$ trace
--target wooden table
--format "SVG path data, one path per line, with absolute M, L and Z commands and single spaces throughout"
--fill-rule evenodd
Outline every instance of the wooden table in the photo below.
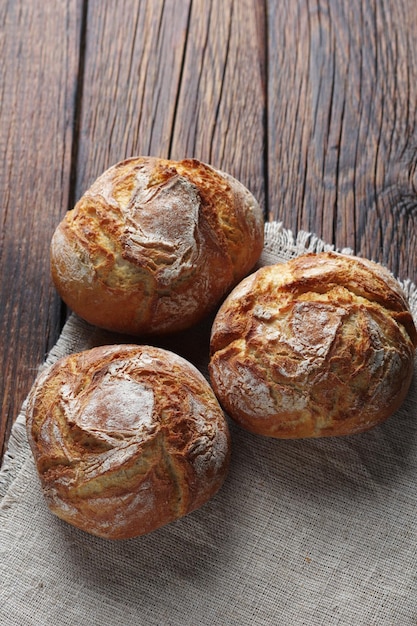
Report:
M 191 155 L 231 173 L 249 187 L 264 207 L 266 219 L 278 219 L 288 229 L 312 231 L 328 242 L 385 263 L 399 278 L 417 281 L 417 5 L 413 0 L 137 0 L 5 0 L 0 3 L 1 94 L 0 107 L 0 224 L 0 395 L 1 399 L 0 446 L 3 454 L 12 424 L 46 354 L 58 338 L 66 313 L 50 282 L 48 249 L 50 238 L 59 220 L 104 169 L 127 156 L 151 154 L 178 159 Z

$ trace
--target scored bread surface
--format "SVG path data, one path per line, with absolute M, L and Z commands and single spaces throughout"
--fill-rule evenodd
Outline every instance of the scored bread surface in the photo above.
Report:
M 398 283 L 385 268 L 370 261 L 335 253 L 305 254 L 287 263 L 264 267 L 242 281 L 231 293 L 219 310 L 212 329 L 210 371 L 212 385 L 223 407 L 243 427 L 255 433 L 282 438 L 313 437 L 348 434 L 364 431 L 384 420 L 398 408 L 404 399 L 411 381 L 416 342 L 416 330 L 407 302 Z
M 28 437 L 48 506 L 58 517 L 92 534 L 111 539 L 123 539 L 147 533 L 182 516 L 199 507 L 215 494 L 223 482 L 227 471 L 230 453 L 229 433 L 223 413 L 207 381 L 191 364 L 171 352 L 148 346 L 125 345 L 100 347 L 66 357 L 44 372 L 36 382 L 29 397 L 27 420 Z
M 236 179 L 194 159 L 173 161 L 152 157 L 135 157 L 117 164 L 102 174 L 57 227 L 51 242 L 51 271 L 57 290 L 71 309 L 89 322 L 108 329 L 131 334 L 142 334 L 172 332 L 188 327 L 210 312 L 223 296 L 252 269 L 262 252 L 264 227 L 261 209 L 252 194 Z

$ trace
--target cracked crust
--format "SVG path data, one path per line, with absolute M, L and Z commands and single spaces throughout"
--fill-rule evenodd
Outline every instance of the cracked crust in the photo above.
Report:
M 262 268 L 242 281 L 228 297 L 218 312 L 212 329 L 210 371 L 211 381 L 217 396 L 227 412 L 243 427 L 254 433 L 281 438 L 315 437 L 350 434 L 365 431 L 388 418 L 402 403 L 410 385 L 417 337 L 415 326 L 405 297 L 398 283 L 386 269 L 370 261 L 330 252 L 304 255 L 285 263 Z
M 144 534 L 185 515 L 202 505 L 218 491 L 226 475 L 230 454 L 230 437 L 223 413 L 210 387 L 202 375 L 188 362 L 171 352 L 150 346 L 118 345 L 96 348 L 61 359 L 39 377 L 30 394 L 27 413 L 27 432 L 46 500 L 52 512 L 69 523 L 95 535 L 111 539 L 122 539 Z
M 51 272 L 56 288 L 69 307 L 88 322 L 110 330 L 136 335 L 173 332 L 189 327 L 209 313 L 226 293 L 253 268 L 262 251 L 264 231 L 262 212 L 254 197 L 242 184 L 230 176 L 194 159 L 171 161 L 153 157 L 135 157 L 114 165 L 100 176 L 56 229 L 51 244 Z

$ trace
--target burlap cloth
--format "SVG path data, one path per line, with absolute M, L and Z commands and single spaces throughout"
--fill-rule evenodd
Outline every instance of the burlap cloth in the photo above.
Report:
M 417 624 L 417 383 L 416 378 L 402 408 L 384 424 L 363 435 L 317 440 L 279 441 L 251 435 L 232 424 L 233 452 L 230 472 L 222 489 L 208 504 L 188 516 L 149 535 L 118 543 L 94 538 L 60 521 L 46 509 L 24 432 L 24 405 L 14 428 L 0 478 L 0 625 L 168 625 L 177 626 L 222 625 L 399 625 Z M 261 265 L 282 261 L 305 251 L 327 248 L 324 243 L 305 233 L 295 239 L 277 223 L 266 225 L 266 243 Z M 47 362 L 69 353 L 119 339 L 96 329 L 71 316 Z M 206 373 L 209 321 L 189 333 L 187 342 L 181 337 L 168 341 L 166 346 L 188 357 Z M 417 298 L 415 286 L 407 282 L 404 286 L 417 318 Z

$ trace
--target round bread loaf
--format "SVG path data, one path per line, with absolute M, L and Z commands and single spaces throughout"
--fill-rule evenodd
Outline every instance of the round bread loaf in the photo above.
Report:
M 68 306 L 81 317 L 93 324 L 111 330 L 135 335 L 168 333 L 188 328 L 209 313 L 229 290 L 252 270 L 263 248 L 264 225 L 262 211 L 252 194 L 239 182 L 230 176 L 194 159 L 171 161 L 153 157 L 137 157 L 118 163 L 102 174 L 57 227 L 51 242 L 51 267 L 53 280 L 59 293 Z
M 63 358 L 40 375 L 29 396 L 27 415 L 27 432 L 46 500 L 51 511 L 65 521 L 91 534 L 110 539 L 124 539 L 148 533 L 193 511 L 214 495 L 223 483 L 228 467 L 230 452 L 230 437 L 224 415 L 208 383 L 196 368 L 182 358 L 166 350 L 146 346 L 116 345 L 95 348 Z
M 286 263 L 264 267 L 242 281 L 232 292 L 220 308 L 212 327 L 210 371 L 212 385 L 218 398 L 225 409 L 241 426 L 254 433 L 279 438 L 295 438 L 343 435 L 365 431 L 386 419 L 398 408 L 404 399 L 411 381 L 416 341 L 416 330 L 404 295 L 398 283 L 386 269 L 375 263 L 355 257 L 330 252 L 304 255 Z

